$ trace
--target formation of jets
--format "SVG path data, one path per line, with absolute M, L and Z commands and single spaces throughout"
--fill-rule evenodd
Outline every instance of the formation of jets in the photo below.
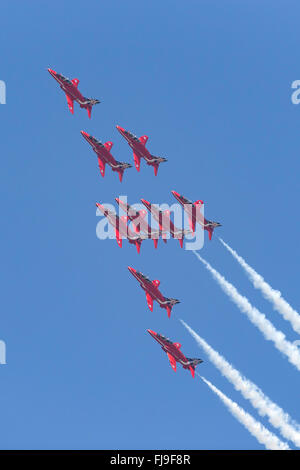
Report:
M 142 198 L 141 201 L 145 206 L 153 217 L 158 223 L 161 230 L 165 232 L 169 232 L 172 238 L 178 239 L 182 249 L 183 245 L 184 236 L 190 233 L 189 231 L 182 229 L 177 228 L 174 224 L 170 218 L 170 210 L 161 211 L 154 205 Z M 166 240 L 162 234 L 162 236 L 165 242 Z
M 158 245 L 158 239 L 161 234 L 161 232 L 150 227 L 146 219 L 147 211 L 143 210 L 137 211 L 127 203 L 118 198 L 114 199 L 127 215 L 128 219 L 132 224 L 136 233 L 144 233 L 153 239 L 154 245 L 156 249 Z M 165 243 L 167 241 L 164 239 Z
M 114 228 L 118 245 L 122 248 L 122 238 L 127 239 L 129 243 L 135 245 L 139 254 L 142 241 L 148 239 L 152 239 L 156 249 L 160 236 L 166 244 L 168 233 L 173 239 L 178 239 L 182 248 L 185 235 L 194 234 L 197 222 L 207 232 L 211 241 L 214 229 L 222 224 L 205 219 L 201 211 L 204 203 L 201 199 L 193 202 L 173 190 L 173 195 L 182 206 L 188 217 L 190 230 L 185 230 L 177 228 L 171 219 L 169 210 L 162 211 L 155 205 L 144 199 L 140 199 L 147 210 L 136 210 L 126 202 L 116 197 L 116 202 L 126 215 L 120 217 L 113 211 L 107 208 L 102 204 L 96 203 L 97 208 Z M 117 161 L 110 152 L 114 142 L 110 141 L 103 143 L 85 131 L 81 131 L 82 136 L 89 143 L 96 154 L 98 159 L 100 173 L 104 178 L 106 165 L 110 166 L 113 172 L 117 172 L 121 182 L 125 170 L 133 166 L 129 163 Z M 170 319 L 173 306 L 181 302 L 177 299 L 165 297 L 159 290 L 160 280 L 151 280 L 146 276 L 132 267 L 127 268 L 145 292 L 148 307 L 153 312 L 153 302 L 156 301 L 160 307 L 165 309 Z M 132 133 L 117 125 L 116 128 L 132 148 L 135 167 L 138 172 L 140 171 L 141 159 L 154 168 L 154 173 L 157 177 L 159 165 L 168 159 L 152 155 L 146 147 L 148 136 L 144 135 L 138 138 Z M 84 97 L 78 89 L 79 80 L 76 78 L 71 80 L 49 68 L 49 73 L 59 83 L 60 87 L 65 93 L 70 112 L 74 114 L 74 101 L 87 111 L 89 119 L 91 117 L 92 106 L 101 102 L 96 99 Z M 149 334 L 160 344 L 163 350 L 167 355 L 173 370 L 176 371 L 177 362 L 181 364 L 184 369 L 189 369 L 193 377 L 195 376 L 195 367 L 204 361 L 200 359 L 188 358 L 180 351 L 181 343 L 173 342 L 164 336 L 149 329 Z M 155 230 L 148 224 L 146 217 L 149 212 L 160 228 Z M 129 223 L 133 225 L 133 230 L 129 227 Z

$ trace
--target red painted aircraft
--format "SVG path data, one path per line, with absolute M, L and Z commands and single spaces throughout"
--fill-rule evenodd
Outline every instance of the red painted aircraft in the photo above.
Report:
M 140 171 L 140 162 L 141 158 L 144 158 L 147 164 L 154 167 L 154 171 L 155 175 L 157 175 L 159 164 L 168 160 L 162 157 L 158 157 L 150 154 L 150 153 L 145 146 L 148 139 L 148 136 L 145 135 L 139 138 L 138 138 L 132 133 L 117 125 L 116 128 L 120 133 L 127 141 L 133 151 L 134 161 L 137 171 Z
M 178 239 L 182 249 L 183 245 L 184 236 L 192 232 L 177 228 L 171 220 L 170 217 L 170 210 L 163 211 L 159 210 L 155 205 L 144 199 L 141 199 L 142 202 L 158 223 L 161 230 L 163 231 L 167 231 L 171 234 L 172 238 Z M 166 241 L 164 237 L 164 241 Z
M 183 207 L 183 208 L 188 215 L 190 227 L 194 234 L 195 231 L 195 226 L 197 221 L 203 228 L 203 229 L 208 231 L 209 239 L 211 241 L 213 232 L 216 227 L 220 227 L 221 225 L 220 223 L 211 221 L 206 219 L 201 212 L 201 208 L 203 204 L 204 204 L 202 200 L 195 201 L 194 203 L 186 198 L 175 191 L 171 191 L 173 195 L 176 199 Z
M 140 253 L 141 244 L 143 240 L 150 238 L 149 236 L 142 234 L 137 234 L 131 231 L 127 225 L 128 217 L 126 216 L 119 217 L 115 212 L 111 211 L 104 206 L 98 203 L 96 203 L 97 208 L 106 216 L 110 223 L 115 229 L 116 237 L 118 245 L 122 248 L 122 238 L 126 238 L 131 244 L 135 244 L 138 253 Z
M 118 172 L 120 181 L 122 181 L 124 170 L 133 166 L 128 163 L 120 162 L 115 160 L 110 151 L 113 145 L 113 143 L 109 141 L 104 144 L 91 135 L 83 131 L 80 132 L 85 139 L 92 147 L 98 158 L 98 162 L 101 175 L 104 177 L 105 173 L 105 165 L 106 163 L 111 167 L 113 171 Z
M 75 78 L 71 80 L 49 68 L 47 69 L 52 76 L 59 84 L 62 90 L 65 92 L 69 109 L 72 114 L 74 113 L 74 106 L 73 104 L 75 100 L 79 104 L 81 108 L 87 109 L 88 115 L 90 119 L 91 117 L 92 106 L 101 102 L 97 99 L 87 98 L 82 95 L 78 89 L 79 80 Z
M 152 238 L 154 243 L 156 249 L 158 245 L 158 239 L 162 231 L 156 230 L 149 226 L 148 222 L 144 219 L 147 214 L 147 211 L 143 210 L 138 211 L 125 202 L 118 198 L 114 198 L 118 204 L 123 210 L 127 215 L 129 220 L 132 222 L 135 232 L 138 233 L 142 232 L 150 236 L 148 238 Z
M 156 280 L 151 281 L 148 277 L 131 267 L 128 267 L 129 270 L 134 277 L 135 277 L 146 294 L 146 298 L 149 309 L 153 312 L 153 301 L 156 300 L 161 308 L 166 308 L 168 317 L 170 318 L 171 314 L 172 307 L 176 304 L 180 303 L 180 301 L 176 299 L 164 297 L 159 289 L 160 281 Z
M 161 346 L 164 352 L 166 352 L 173 370 L 176 371 L 176 362 L 178 362 L 182 365 L 184 369 L 190 369 L 193 379 L 195 375 L 195 367 L 199 364 L 203 362 L 201 359 L 189 358 L 185 357 L 185 356 L 180 350 L 181 344 L 176 342 L 174 343 L 167 338 L 162 335 L 155 332 L 149 329 L 147 330 L 149 333 Z

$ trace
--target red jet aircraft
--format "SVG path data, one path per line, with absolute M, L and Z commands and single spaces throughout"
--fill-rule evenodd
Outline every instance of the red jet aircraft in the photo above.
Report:
M 124 170 L 133 166 L 128 163 L 122 162 L 117 162 L 110 152 L 113 145 L 113 143 L 109 141 L 104 144 L 91 135 L 81 130 L 82 135 L 92 147 L 96 154 L 97 154 L 100 172 L 104 178 L 105 172 L 105 164 L 107 163 L 112 169 L 114 171 L 118 172 L 120 181 L 122 181 Z
M 132 222 L 135 232 L 138 233 L 142 232 L 150 236 L 153 240 L 156 249 L 158 244 L 158 239 L 162 232 L 154 229 L 150 227 L 148 223 L 145 219 L 146 214 L 147 216 L 147 211 L 143 210 L 137 211 L 131 206 L 120 199 L 116 198 L 115 200 L 127 215 L 130 221 Z M 167 241 L 164 239 L 165 243 Z
M 183 207 L 183 208 L 188 215 L 190 227 L 194 234 L 195 231 L 195 226 L 197 221 L 204 229 L 208 231 L 209 239 L 210 240 L 212 239 L 212 235 L 215 228 L 221 226 L 221 224 L 217 222 L 210 221 L 205 218 L 201 212 L 201 206 L 204 204 L 202 200 L 195 201 L 194 203 L 186 198 L 175 191 L 171 191 L 173 195 L 176 199 Z
M 137 171 L 140 171 L 140 162 L 141 158 L 144 158 L 147 164 L 154 167 L 154 171 L 155 175 L 157 175 L 159 164 L 168 160 L 162 157 L 158 157 L 150 154 L 150 153 L 145 146 L 148 139 L 148 136 L 145 135 L 139 138 L 130 132 L 117 125 L 116 128 L 120 133 L 127 141 L 133 151 L 134 161 Z
M 195 359 L 185 357 L 183 353 L 180 351 L 181 345 L 180 343 L 174 343 L 167 338 L 162 335 L 155 332 L 149 329 L 147 330 L 149 333 L 161 346 L 164 352 L 166 352 L 173 370 L 176 371 L 176 362 L 178 362 L 182 365 L 184 369 L 190 369 L 193 379 L 195 375 L 195 367 L 199 364 L 203 362 L 201 359 Z
M 119 217 L 118 215 L 106 208 L 102 204 L 96 203 L 97 208 L 106 216 L 110 223 L 115 229 L 116 237 L 118 245 L 122 248 L 122 238 L 126 238 L 131 244 L 136 244 L 137 252 L 140 253 L 141 244 L 143 240 L 150 238 L 149 236 L 140 234 L 140 235 L 133 233 L 127 225 L 128 217 L 126 216 Z
M 91 117 L 92 106 L 101 102 L 97 99 L 87 98 L 82 95 L 78 89 L 79 80 L 75 78 L 71 80 L 49 68 L 47 69 L 52 76 L 59 84 L 62 90 L 65 92 L 69 109 L 72 114 L 74 113 L 73 102 L 75 101 L 79 104 L 81 108 L 87 109 L 88 115 L 90 119 Z
M 181 248 L 183 247 L 183 242 L 184 236 L 192 232 L 188 231 L 189 230 L 178 229 L 170 219 L 170 210 L 163 211 L 159 210 L 155 205 L 144 199 L 141 199 L 142 202 L 158 223 L 161 230 L 167 231 L 171 234 L 172 238 L 178 239 L 180 244 Z M 163 237 L 164 241 L 167 241 L 164 239 Z
M 153 301 L 156 300 L 161 308 L 166 308 L 168 317 L 170 318 L 171 314 L 172 307 L 176 304 L 180 303 L 180 301 L 176 299 L 164 297 L 161 293 L 159 289 L 160 281 L 156 280 L 151 281 L 148 277 L 131 267 L 128 267 L 129 270 L 134 277 L 135 277 L 146 294 L 146 298 L 149 309 L 153 312 Z

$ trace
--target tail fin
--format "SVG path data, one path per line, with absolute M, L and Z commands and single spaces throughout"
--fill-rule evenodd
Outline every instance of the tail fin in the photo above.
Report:
M 193 378 L 195 377 L 195 368 L 192 366 L 190 366 L 190 370 Z
M 157 164 L 153 165 L 154 167 L 154 172 L 155 176 L 157 176 L 158 170 L 159 165 Z
M 137 240 L 135 243 L 136 245 L 136 247 L 138 254 L 140 253 L 141 243 L 142 242 Z
M 183 248 L 183 238 L 179 238 L 181 239 L 178 239 L 180 244 L 180 247 Z
M 168 318 L 172 317 L 171 316 L 171 313 L 172 307 L 171 307 L 167 305 L 166 309 L 167 311 Z
M 91 107 L 91 105 L 87 105 L 87 106 L 86 110 L 87 108 L 88 117 L 91 118 L 92 105 Z
M 155 239 L 153 239 L 154 245 L 154 247 L 157 248 L 158 244 L 158 239 L 153 238 Z
M 209 228 L 208 232 L 209 238 L 209 240 L 212 240 L 213 231 L 214 229 L 213 228 Z

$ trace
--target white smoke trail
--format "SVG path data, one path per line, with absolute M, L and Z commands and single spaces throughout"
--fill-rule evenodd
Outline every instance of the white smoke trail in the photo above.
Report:
M 279 312 L 284 318 L 286 320 L 290 322 L 295 332 L 300 333 L 300 316 L 298 312 L 292 308 L 286 300 L 281 296 L 281 292 L 274 289 L 265 281 L 263 277 L 256 272 L 252 267 L 248 265 L 246 261 L 234 250 L 226 243 L 220 238 L 219 239 L 224 246 L 232 255 L 238 262 L 245 271 L 249 278 L 255 288 L 260 290 L 265 298 L 273 304 L 273 308 Z
M 300 447 L 300 428 L 299 424 L 292 420 L 290 416 L 285 412 L 267 396 L 262 391 L 258 386 L 245 377 L 236 369 L 222 356 L 215 350 L 187 324 L 183 320 L 179 320 L 196 341 L 199 346 L 203 348 L 209 359 L 227 380 L 233 384 L 234 388 L 242 394 L 245 399 L 249 400 L 252 405 L 258 412 L 262 416 L 268 418 L 269 423 L 279 430 L 282 435 L 293 442 L 296 446 Z
M 247 412 L 235 402 L 229 398 L 216 387 L 212 383 L 202 376 L 198 375 L 208 386 L 220 399 L 235 418 L 257 439 L 259 443 L 263 444 L 267 449 L 272 450 L 290 450 L 288 444 L 280 440 L 276 435 L 271 432 L 255 419 Z
M 222 289 L 228 296 L 238 307 L 240 311 L 246 314 L 251 322 L 260 330 L 266 339 L 272 341 L 277 349 L 287 356 L 288 360 L 300 371 L 300 352 L 297 347 L 297 346 L 288 341 L 283 333 L 275 328 L 273 324 L 256 308 L 252 306 L 248 299 L 240 294 L 236 288 L 230 283 L 196 252 L 194 250 L 193 252 L 209 271 Z

